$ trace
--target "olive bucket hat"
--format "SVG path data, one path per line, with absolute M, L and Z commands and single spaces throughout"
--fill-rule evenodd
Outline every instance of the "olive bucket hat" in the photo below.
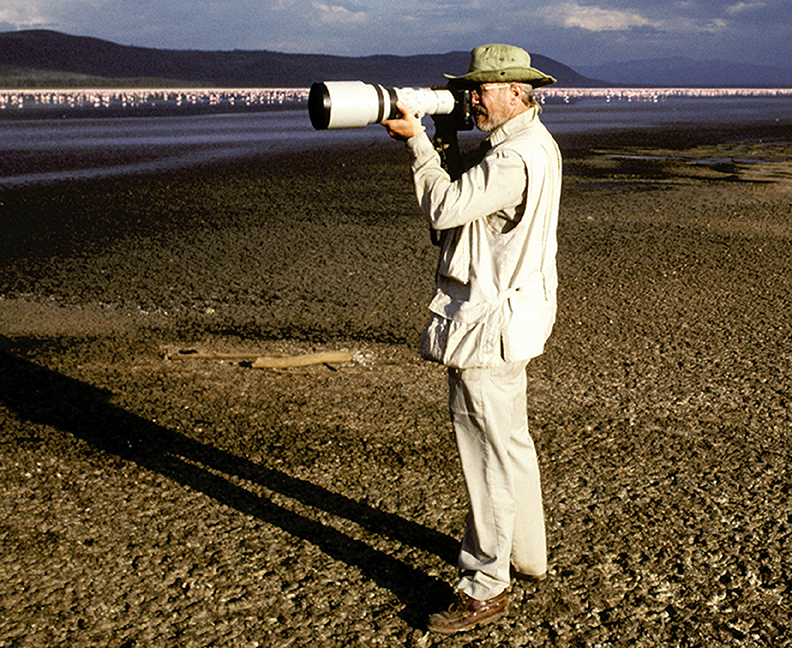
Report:
M 481 45 L 472 50 L 470 66 L 468 73 L 462 76 L 443 75 L 457 84 L 474 83 L 503 82 L 516 82 L 529 83 L 535 88 L 555 83 L 556 79 L 532 67 L 530 55 L 523 49 L 515 46 L 500 44 Z

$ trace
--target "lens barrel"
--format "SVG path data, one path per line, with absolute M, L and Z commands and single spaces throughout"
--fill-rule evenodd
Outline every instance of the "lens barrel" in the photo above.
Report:
M 330 94 L 327 86 L 323 83 L 313 83 L 310 89 L 308 101 L 309 116 L 313 127 L 317 130 L 323 130 L 328 128 L 330 121 L 331 108 L 332 106 Z
M 312 84 L 309 94 L 308 105 L 310 120 L 315 130 L 354 128 L 380 123 L 384 120 L 399 117 L 400 113 L 396 106 L 397 101 L 402 101 L 416 116 L 457 113 L 462 119 L 458 119 L 460 131 L 472 127 L 469 123 L 470 111 L 469 98 L 463 94 L 444 89 L 435 90 L 416 88 L 388 88 L 378 84 L 367 83 L 360 81 L 337 81 Z
M 312 124 L 316 130 L 333 129 L 356 128 L 380 122 L 390 117 L 398 98 L 394 90 L 375 84 L 371 84 L 358 81 L 339 81 L 337 82 L 313 83 L 309 93 L 309 113 Z

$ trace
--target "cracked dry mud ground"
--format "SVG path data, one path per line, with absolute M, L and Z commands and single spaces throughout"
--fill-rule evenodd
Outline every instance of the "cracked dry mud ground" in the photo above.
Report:
M 419 360 L 415 349 L 431 288 L 435 254 L 415 206 L 402 148 L 395 144 L 316 155 L 267 156 L 229 166 L 1 193 L 3 263 L 0 272 L 0 507 L 0 646 L 785 646 L 788 640 L 792 569 L 790 263 L 792 252 L 790 152 L 783 126 L 757 131 L 615 134 L 596 140 L 561 139 L 566 165 L 559 238 L 560 304 L 557 326 L 544 355 L 529 366 L 529 416 L 541 459 L 551 575 L 540 585 L 513 584 L 511 612 L 505 621 L 445 640 L 425 633 L 426 615 L 448 603 L 466 500 L 446 416 L 444 370 Z M 345 349 L 356 352 L 350 363 L 275 373 L 230 360 L 196 360 L 178 351 L 290 353 Z M 712 167 L 695 161 L 723 155 L 758 160 Z

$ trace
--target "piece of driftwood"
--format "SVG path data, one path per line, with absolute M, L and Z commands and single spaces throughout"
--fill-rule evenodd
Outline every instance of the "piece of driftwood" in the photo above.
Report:
M 301 367 L 318 364 L 342 363 L 351 361 L 353 357 L 353 352 L 341 351 L 339 352 L 322 352 L 297 356 L 287 356 L 283 357 L 267 356 L 260 356 L 255 359 L 252 365 L 255 368 L 269 368 L 278 369 L 296 367 Z
M 347 351 L 334 351 L 313 353 L 296 356 L 275 353 L 263 354 L 259 352 L 231 353 L 209 352 L 202 352 L 192 349 L 184 349 L 174 354 L 167 354 L 166 358 L 173 359 L 250 361 L 253 368 L 281 369 L 303 367 L 312 365 L 351 362 L 355 352 Z
M 167 354 L 167 359 L 191 359 L 204 360 L 206 359 L 252 361 L 262 356 L 261 352 L 222 353 L 218 352 L 200 352 L 193 350 L 180 350 L 177 354 Z M 267 354 L 272 357 L 288 357 L 284 354 Z

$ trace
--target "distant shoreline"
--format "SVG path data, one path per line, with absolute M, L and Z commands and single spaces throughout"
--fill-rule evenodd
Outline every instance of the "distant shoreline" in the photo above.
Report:
M 0 119 L 18 117 L 78 117 L 84 114 L 91 116 L 120 116 L 178 114 L 182 115 L 224 112 L 243 112 L 302 108 L 308 100 L 309 87 L 232 87 L 224 88 L 205 86 L 181 87 L 148 86 L 136 88 L 119 87 L 99 88 L 36 88 L 0 89 Z M 597 88 L 583 87 L 540 88 L 536 93 L 541 103 L 552 104 L 570 104 L 582 100 L 635 103 L 701 98 L 705 99 L 746 97 L 751 98 L 792 98 L 792 88 L 616 87 Z

